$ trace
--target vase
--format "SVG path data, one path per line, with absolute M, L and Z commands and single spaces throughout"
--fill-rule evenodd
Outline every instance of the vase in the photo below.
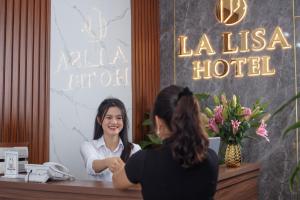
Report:
M 241 163 L 241 146 L 238 144 L 228 144 L 226 148 L 225 156 L 224 160 L 227 167 L 233 168 L 235 167 L 239 167 Z

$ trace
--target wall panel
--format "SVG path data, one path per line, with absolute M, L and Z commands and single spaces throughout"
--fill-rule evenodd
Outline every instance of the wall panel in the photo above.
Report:
M 20 34 L 19 36 L 20 30 L 20 0 L 14 0 L 13 13 L 13 30 L 12 34 L 13 38 L 12 43 L 12 62 L 11 60 L 12 70 L 11 75 L 12 79 L 11 84 L 12 91 L 11 104 L 11 134 L 10 141 L 18 141 L 18 133 L 19 131 L 17 127 L 18 127 L 19 120 L 18 122 L 19 102 L 19 86 L 18 82 L 19 82 L 20 56 L 19 52 L 20 40 Z
M 27 2 L 25 1 L 21 1 L 20 28 L 20 63 L 23 63 L 23 67 L 20 68 L 19 83 L 18 81 L 19 87 L 19 102 L 20 100 L 19 109 L 19 114 L 18 118 L 19 124 L 19 131 L 18 140 L 23 141 L 28 137 L 28 134 L 25 129 L 25 123 L 26 117 L 25 113 L 26 93 L 26 69 L 27 65 L 26 60 L 26 56 L 27 50 L 26 52 L 27 31 Z
M 25 117 L 26 115 L 25 124 L 25 132 L 27 133 L 28 139 L 26 138 L 28 141 L 32 141 L 32 115 L 33 117 L 32 109 L 33 89 L 32 84 L 33 86 L 33 40 L 34 36 L 33 34 L 34 24 L 33 26 L 34 19 L 33 15 L 34 11 L 34 0 L 28 0 L 27 3 L 27 26 L 26 35 L 27 33 L 26 40 L 26 77 L 25 75 L 26 83 L 26 90 L 25 95 L 26 93 L 25 106 Z M 30 145 L 32 149 L 32 142 Z
M 49 59 L 49 24 L 50 14 L 49 10 L 50 0 L 0 0 L 0 95 L 0 134 L 1 132 L 0 143 L 27 143 L 29 146 L 29 152 L 30 162 L 39 163 L 48 160 L 48 133 L 49 121 L 48 123 L 49 89 L 48 83 L 49 75 L 48 65 Z
M 5 35 L 4 42 L 5 40 L 4 65 L 4 107 L 3 116 L 4 114 L 3 124 L 4 128 L 3 135 L 3 141 L 1 142 L 10 142 L 11 140 L 10 136 L 12 135 L 11 130 L 11 98 L 12 89 L 11 85 L 12 79 L 11 81 L 12 67 L 12 57 L 13 59 L 12 51 L 13 23 L 13 1 L 7 1 L 6 3 L 5 30 Z
M 1 42 L 0 43 L 0 95 L 0 122 L 1 126 L 0 127 L 0 133 L 4 132 L 3 131 L 3 111 L 4 95 L 2 95 L 4 90 L 4 64 L 5 42 L 5 20 L 6 12 L 5 14 L 6 8 L 6 0 L 0 0 L 0 41 L 3 41 Z M 1 141 L 3 141 L 3 134 L 1 134 L 0 137 Z
M 132 18 L 132 70 L 133 114 L 133 141 L 138 142 L 144 138 L 142 123 L 145 113 L 151 111 L 155 97 L 159 90 L 160 83 L 159 48 L 159 0 L 131 0 Z

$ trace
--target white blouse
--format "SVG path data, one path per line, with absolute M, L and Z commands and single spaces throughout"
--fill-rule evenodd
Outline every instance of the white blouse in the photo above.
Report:
M 95 179 L 103 181 L 112 181 L 112 173 L 108 168 L 98 173 L 95 172 L 92 167 L 92 164 L 94 160 L 100 160 L 111 157 L 120 157 L 122 152 L 124 148 L 122 141 L 119 138 L 119 143 L 115 150 L 111 151 L 106 145 L 103 137 L 102 137 L 97 140 L 88 141 L 90 142 L 85 141 L 81 146 L 80 152 L 84 160 L 86 169 L 88 174 L 94 177 Z M 141 149 L 139 145 L 132 143 L 133 145 L 130 156 Z

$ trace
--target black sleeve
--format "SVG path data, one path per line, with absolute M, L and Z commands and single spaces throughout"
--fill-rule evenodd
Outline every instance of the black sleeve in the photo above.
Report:
M 146 152 L 147 151 L 141 150 L 131 156 L 126 163 L 125 167 L 125 171 L 128 179 L 129 179 L 129 181 L 136 184 L 141 182 L 142 178 L 143 171 Z
M 212 170 L 212 181 L 211 179 L 212 187 L 212 193 L 215 194 L 217 186 L 218 181 L 219 167 L 218 155 L 216 154 L 214 150 L 210 149 L 208 149 L 209 157 L 208 159 L 210 160 L 210 170 Z

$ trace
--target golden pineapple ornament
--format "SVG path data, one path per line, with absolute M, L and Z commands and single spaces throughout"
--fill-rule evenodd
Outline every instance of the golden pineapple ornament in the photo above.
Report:
M 231 168 L 238 167 L 239 167 L 241 163 L 241 146 L 238 144 L 228 144 L 226 150 L 225 154 L 225 158 L 224 160 L 227 167 L 233 167 Z

